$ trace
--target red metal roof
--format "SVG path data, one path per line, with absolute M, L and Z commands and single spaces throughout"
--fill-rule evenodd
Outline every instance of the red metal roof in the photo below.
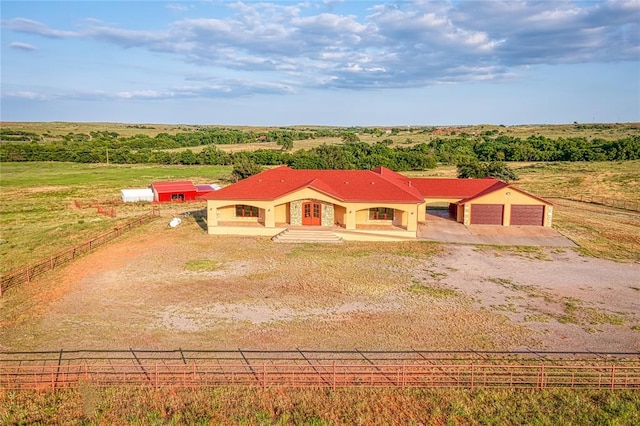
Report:
M 154 190 L 158 193 L 177 192 L 195 192 L 196 188 L 191 181 L 167 181 L 165 182 L 153 182 L 151 185 Z
M 412 184 L 419 190 L 423 197 L 441 197 L 464 198 L 472 196 L 491 187 L 491 186 L 500 181 L 494 178 L 475 179 L 445 178 L 419 178 L 412 180 Z
M 465 204 L 479 197 L 493 192 L 506 187 L 536 199 L 540 201 L 549 205 L 553 205 L 554 204 L 542 198 L 532 194 L 528 192 L 513 186 L 501 181 L 497 181 L 495 184 L 485 190 L 459 201 L 459 204 Z
M 399 180 L 396 173 L 384 168 L 381 174 L 374 171 L 350 170 L 295 170 L 283 165 L 263 172 L 216 191 L 203 196 L 204 199 L 247 200 L 272 200 L 301 189 L 311 188 L 342 201 L 352 201 L 357 202 L 372 201 L 410 203 L 421 203 L 423 199 L 419 192 L 408 184 L 408 179 L 404 178 L 404 182 Z
M 384 167 L 379 167 L 373 170 L 302 170 L 292 169 L 286 166 L 280 166 L 260 173 L 214 192 L 203 195 L 201 199 L 220 200 L 273 200 L 293 192 L 306 188 L 310 188 L 339 200 L 347 202 L 374 202 L 421 203 L 426 198 L 444 197 L 449 198 L 460 198 L 463 202 L 510 185 L 494 178 L 476 179 L 409 178 Z

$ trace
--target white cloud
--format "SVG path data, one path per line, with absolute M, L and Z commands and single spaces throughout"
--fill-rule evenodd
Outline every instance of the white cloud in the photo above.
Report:
M 191 9 L 193 6 L 189 4 L 181 3 L 166 3 L 165 8 L 173 11 L 180 12 L 185 12 Z
M 177 20 L 165 28 L 150 30 L 117 27 L 88 19 L 75 30 L 54 29 L 43 23 L 25 18 L 16 18 L 2 22 L 5 28 L 17 33 L 36 34 L 50 38 L 78 38 L 94 40 L 127 48 L 138 48 L 177 56 L 187 63 L 196 64 L 206 70 L 239 71 L 253 73 L 259 82 L 264 79 L 259 73 L 271 73 L 268 83 L 250 83 L 243 79 L 229 79 L 214 86 L 189 89 L 188 96 L 271 92 L 284 93 L 302 87 L 380 88 L 418 87 L 445 82 L 513 78 L 520 68 L 528 65 L 637 60 L 640 52 L 640 3 L 636 0 L 610 0 L 605 2 L 581 3 L 566 0 L 550 2 L 488 1 L 378 3 L 370 7 L 366 15 L 338 14 L 339 2 L 327 1 L 324 5 L 330 12 L 305 3 L 219 3 L 230 15 Z M 172 91 L 157 93 L 142 89 L 138 92 L 122 91 L 121 96 L 156 98 L 168 96 L 186 96 L 188 92 Z M 166 8 L 183 10 L 183 3 L 167 3 Z
M 9 42 L 9 47 L 20 50 L 27 51 L 32 51 L 37 50 L 36 47 L 31 44 L 22 42 L 11 42 L 10 44 Z
M 14 19 L 3 21 L 1 26 L 19 33 L 36 34 L 44 37 L 55 38 L 68 38 L 81 37 L 81 34 L 73 31 L 56 30 L 51 28 L 40 22 L 34 20 L 23 18 L 14 18 Z

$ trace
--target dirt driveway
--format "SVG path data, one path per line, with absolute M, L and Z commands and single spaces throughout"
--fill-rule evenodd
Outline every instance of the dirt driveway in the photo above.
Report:
M 169 229 L 163 220 L 144 227 L 41 279 L 10 291 L 0 298 L 0 348 L 7 350 L 110 349 L 236 349 L 330 349 L 549 350 L 640 351 L 640 264 L 622 264 L 579 256 L 571 248 L 530 248 L 499 249 L 472 245 L 439 244 L 421 241 L 390 243 L 347 242 L 341 245 L 276 244 L 265 238 L 209 236 L 190 218 L 176 229 Z
M 512 245 L 554 247 L 577 247 L 577 245 L 554 229 L 549 227 L 533 226 L 472 225 L 466 226 L 451 219 L 446 211 L 435 211 L 436 213 L 427 214 L 425 223 L 420 225 L 418 231 L 418 238 L 430 241 L 471 244 Z

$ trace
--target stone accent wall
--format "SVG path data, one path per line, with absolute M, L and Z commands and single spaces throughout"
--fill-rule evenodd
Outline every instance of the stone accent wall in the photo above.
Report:
M 290 202 L 290 225 L 295 226 L 302 226 L 302 203 L 310 201 L 320 203 L 322 206 L 322 213 L 321 222 L 322 226 L 333 226 L 335 218 L 334 208 L 333 204 L 324 202 L 319 200 L 298 200 Z
M 322 216 L 321 220 L 322 226 L 333 226 L 334 224 L 334 208 L 333 204 L 322 202 Z
M 302 226 L 302 205 L 304 201 L 300 200 L 290 202 L 290 221 L 292 226 Z

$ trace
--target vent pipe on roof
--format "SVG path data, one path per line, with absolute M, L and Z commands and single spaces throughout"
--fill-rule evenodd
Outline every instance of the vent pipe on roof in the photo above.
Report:
M 411 187 L 412 187 L 412 182 L 410 181 L 408 181 L 408 186 Z

